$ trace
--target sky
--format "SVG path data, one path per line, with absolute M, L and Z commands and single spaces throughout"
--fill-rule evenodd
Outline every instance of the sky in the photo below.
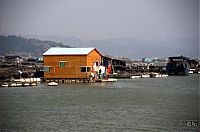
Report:
M 198 39 L 199 37 L 199 0 L 0 0 L 0 34 L 21 34 L 23 35 L 27 34 L 49 36 L 60 36 L 62 37 L 75 36 L 82 39 L 88 40 L 99 39 L 116 38 L 127 37 L 142 40 L 163 40 L 187 38 Z

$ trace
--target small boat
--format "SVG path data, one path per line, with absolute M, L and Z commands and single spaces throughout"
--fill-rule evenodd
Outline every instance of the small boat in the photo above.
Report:
M 168 77 L 168 75 L 167 74 L 163 74 L 163 75 L 160 76 L 162 77 Z
M 133 79 L 141 78 L 142 77 L 138 75 L 134 75 L 130 77 Z
M 2 87 L 8 87 L 10 85 L 6 84 L 2 84 Z
M 193 74 L 193 71 L 189 71 L 189 74 Z
M 200 71 L 198 71 L 198 74 L 200 74 Z
M 50 82 L 49 84 L 48 82 L 48 86 L 58 86 L 58 83 L 54 82 Z
M 11 82 L 10 87 L 16 87 L 18 85 L 16 83 L 12 83 Z
M 107 79 L 103 79 L 100 81 L 105 82 L 117 82 L 117 79 L 113 78 L 109 78 Z
M 23 86 L 30 86 L 30 84 L 28 83 L 24 83 Z
M 158 78 L 162 77 L 162 75 L 158 74 L 153 77 Z
M 158 73 L 152 73 L 151 72 L 150 77 L 154 78 L 158 78 L 163 76 L 162 75 Z
M 195 71 L 195 69 L 189 69 L 189 74 L 193 74 Z
M 21 87 L 23 85 L 20 83 L 16 83 L 17 88 L 18 87 Z
M 150 75 L 146 74 L 145 75 L 141 75 L 142 78 L 150 78 Z
M 31 86 L 37 86 L 37 84 L 36 83 L 32 83 Z
M 164 77 L 168 77 L 168 75 L 166 74 L 153 73 L 152 75 L 151 73 L 152 77 L 157 78 Z
M 153 78 L 154 78 L 167 77 L 169 75 L 165 74 L 153 73 L 152 73 L 149 75 Z

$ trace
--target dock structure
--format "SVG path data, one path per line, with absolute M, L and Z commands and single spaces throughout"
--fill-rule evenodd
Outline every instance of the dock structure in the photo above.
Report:
M 96 80 L 89 79 L 91 80 L 83 79 L 49 79 L 45 81 L 48 83 L 55 82 L 59 84 L 62 83 L 66 84 L 71 83 L 92 83 L 107 82 L 117 82 L 117 79 L 113 78 L 109 78 L 107 79 L 94 79 Z
M 86 82 L 90 83 L 95 82 L 93 80 L 81 79 L 63 79 L 59 78 L 57 79 L 53 78 L 55 79 L 49 79 L 45 80 L 45 82 L 50 83 L 51 82 L 62 83 L 66 84 L 71 83 L 86 83 Z
M 33 86 L 37 86 L 37 83 L 42 81 L 41 80 L 40 78 L 22 78 L 20 79 L 12 79 L 8 81 L 6 81 L 0 82 L 0 87 L 22 87 Z
M 109 78 L 111 73 L 112 73 L 112 63 L 108 60 L 104 65 L 104 61 L 103 57 L 99 51 L 95 48 L 64 48 L 52 47 L 43 54 L 44 62 L 44 77 L 46 81 L 46 82 L 67 83 L 84 83 L 105 82 L 115 82 L 116 80 L 115 78 L 114 80 Z

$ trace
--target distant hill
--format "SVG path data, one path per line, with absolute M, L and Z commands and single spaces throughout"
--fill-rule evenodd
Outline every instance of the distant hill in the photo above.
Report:
M 62 47 L 66 47 L 70 48 L 70 46 L 62 44 L 63 43 L 59 43 L 52 41 L 44 41 L 37 39 L 28 39 L 23 37 L 15 36 L 0 36 L 0 55 L 13 54 L 25 53 L 30 54 L 37 57 L 42 56 L 43 53 L 51 47 L 57 47 L 55 46 Z
M 48 39 L 59 41 L 61 41 L 64 43 L 71 45 L 75 47 L 96 47 L 103 55 L 108 54 L 106 55 L 117 56 L 124 56 L 133 59 L 140 59 L 144 57 L 162 57 L 176 56 L 183 55 L 192 58 L 198 57 L 200 48 L 198 39 L 192 38 L 168 39 L 170 40 L 161 40 L 143 41 L 131 38 L 120 38 L 110 39 L 90 40 L 83 40 L 79 38 L 73 37 L 68 37 L 62 38 L 50 36 Z
M 198 57 L 200 48 L 198 39 L 190 38 L 175 39 L 165 40 L 143 41 L 131 38 L 120 38 L 110 39 L 88 40 L 84 40 L 73 36 L 69 37 L 49 36 L 33 36 L 28 36 L 23 37 L 11 36 L 0 36 L 0 55 L 8 53 L 30 53 L 35 56 L 40 56 L 49 48 L 53 46 L 66 47 L 96 47 L 103 55 L 120 56 L 124 56 L 133 59 L 140 59 L 144 57 L 165 57 L 183 55 L 192 58 Z M 41 40 L 35 39 L 25 39 L 28 38 L 38 38 Z M 52 40 L 50 41 L 42 41 L 44 40 Z M 58 42 L 64 42 L 62 43 L 56 43 Z

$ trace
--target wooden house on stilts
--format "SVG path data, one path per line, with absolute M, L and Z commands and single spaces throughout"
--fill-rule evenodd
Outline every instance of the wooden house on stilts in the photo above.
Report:
M 95 48 L 68 48 L 52 47 L 43 54 L 44 60 L 44 78 L 48 80 L 49 79 L 50 80 L 55 79 L 60 80 L 75 79 L 79 80 L 83 79 L 87 79 L 89 78 L 91 73 L 93 70 L 93 66 L 95 65 L 99 65 L 101 62 L 102 56 L 99 51 Z

